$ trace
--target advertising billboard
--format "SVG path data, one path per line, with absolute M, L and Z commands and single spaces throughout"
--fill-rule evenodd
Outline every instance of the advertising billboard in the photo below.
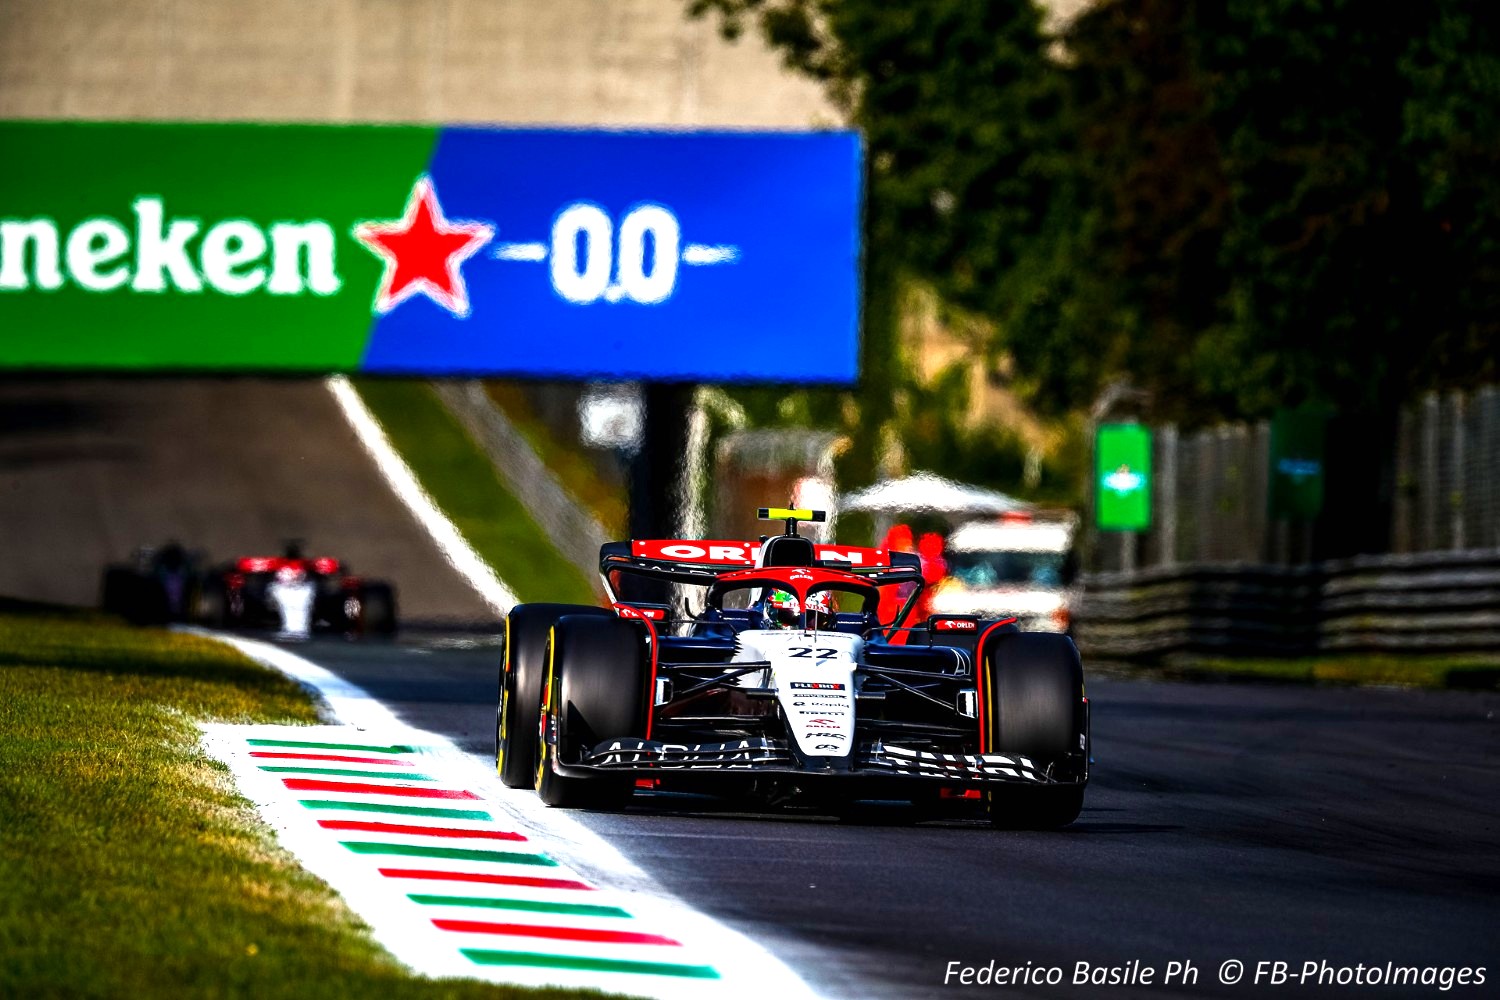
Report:
M 1312 406 L 1281 408 L 1274 413 L 1270 428 L 1268 514 L 1273 519 L 1313 520 L 1321 513 L 1324 495 L 1324 448 L 1328 413 L 1324 408 Z
M 1138 424 L 1105 424 L 1098 427 L 1096 445 L 1096 523 L 1099 530 L 1142 531 L 1149 529 L 1151 524 L 1152 462 L 1152 435 L 1148 428 Z
M 452 127 L 0 122 L 0 369 L 344 372 L 850 384 L 857 374 L 862 146 L 853 132 L 642 132 Z

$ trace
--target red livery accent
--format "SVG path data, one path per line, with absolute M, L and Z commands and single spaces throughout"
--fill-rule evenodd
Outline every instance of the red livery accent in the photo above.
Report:
M 433 919 L 433 924 L 440 929 L 454 932 L 504 935 L 554 940 L 624 944 L 638 944 L 680 946 L 680 942 L 663 936 L 647 933 L 580 928 L 452 919 Z
M 633 619 L 645 619 L 653 621 L 660 621 L 665 619 L 665 610 L 658 608 L 638 608 L 624 603 L 616 603 L 611 605 L 619 617 Z
M 946 787 L 939 790 L 939 797 L 945 799 L 982 799 L 982 792 L 978 789 L 966 789 L 948 788 Z
M 994 630 L 1002 626 L 1015 623 L 1017 619 L 1013 617 L 995 622 L 985 629 L 979 639 L 976 650 L 975 663 L 977 694 L 977 719 L 979 731 L 979 753 L 983 755 L 989 751 L 989 738 L 986 723 L 986 706 L 989 695 L 986 684 L 990 681 L 983 657 L 985 641 Z
M 646 695 L 646 703 L 647 707 L 645 727 L 645 739 L 650 740 L 652 735 L 652 725 L 655 714 L 655 701 L 659 660 L 659 637 L 652 619 L 648 616 L 641 619 L 649 634 L 650 656 L 650 670 Z
M 580 881 L 545 877 L 415 869 L 396 869 L 380 868 L 379 873 L 385 877 L 420 880 L 452 881 L 540 888 L 592 891 L 593 887 Z
M 737 540 L 632 540 L 632 556 L 639 558 L 704 565 L 753 567 L 759 554 L 761 544 Z M 814 546 L 816 559 L 850 563 L 855 569 L 882 569 L 891 567 L 889 552 L 884 549 L 820 544 Z
M 970 619 L 944 618 L 935 618 L 933 622 L 934 631 L 973 631 L 978 629 L 978 623 Z
M 356 783 L 316 779 L 288 778 L 282 780 L 288 789 L 298 791 L 342 792 L 424 798 L 477 800 L 481 797 L 467 791 L 442 789 L 413 786 L 384 785 L 369 783 Z
M 306 559 L 279 557 L 242 557 L 235 562 L 238 572 L 249 573 L 276 572 L 284 568 L 294 568 L 323 575 L 332 575 L 338 572 L 340 567 L 339 560 L 329 557 L 321 557 L 314 559 Z

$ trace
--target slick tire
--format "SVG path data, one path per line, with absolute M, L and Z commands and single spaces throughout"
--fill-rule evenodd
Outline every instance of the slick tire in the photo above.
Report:
M 564 615 L 613 616 L 607 609 L 565 604 L 538 603 L 516 605 L 506 618 L 504 653 L 500 669 L 496 730 L 496 769 L 503 783 L 512 788 L 533 788 L 536 774 L 538 725 L 544 680 L 546 643 L 552 626 Z
M 1065 636 L 1048 633 L 1013 633 L 995 636 L 984 648 L 986 726 L 989 732 L 988 746 L 995 752 L 1025 755 L 1042 767 L 1060 763 L 1070 756 L 1088 752 L 1081 662 L 1073 642 Z M 1082 808 L 1083 785 L 1064 784 L 1055 786 L 1002 786 L 989 794 L 992 823 L 1002 828 L 1056 829 L 1074 822 Z
M 555 733 L 555 745 L 542 740 L 535 778 L 536 792 L 547 805 L 556 807 L 605 809 L 622 807 L 633 791 L 633 780 L 627 776 L 601 775 L 576 776 L 559 773 L 556 765 L 574 763 L 584 751 L 615 738 L 643 736 L 649 710 L 649 655 L 640 627 L 622 619 L 566 616 L 553 627 L 547 649 L 548 687 L 542 710 L 543 724 Z
M 361 630 L 368 634 L 390 635 L 394 633 L 397 627 L 396 600 L 394 592 L 390 585 L 382 583 L 367 584 L 362 588 L 361 599 Z
M 217 628 L 226 627 L 229 623 L 229 600 L 223 580 L 216 576 L 211 576 L 203 582 L 198 594 L 196 619 L 208 627 Z

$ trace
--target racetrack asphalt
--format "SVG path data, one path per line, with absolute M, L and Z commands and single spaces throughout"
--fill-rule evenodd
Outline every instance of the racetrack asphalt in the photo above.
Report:
M 205 549 L 215 562 L 249 554 L 278 554 L 287 539 L 302 538 L 308 554 L 339 557 L 357 573 L 394 582 L 404 621 L 497 624 L 494 614 L 437 551 L 428 535 L 393 495 L 364 453 L 321 380 L 240 378 L 142 379 L 25 377 L 0 381 L 0 596 L 95 606 L 105 563 L 127 560 L 137 547 L 174 539 L 191 548 Z
M 693 907 L 753 936 L 829 997 L 911 998 L 978 995 L 1061 996 L 1226 996 L 1273 989 L 1251 984 L 1257 962 L 1438 966 L 1487 966 L 1487 985 L 1453 989 L 1442 996 L 1500 995 L 1500 694 L 1096 679 L 1089 682 L 1096 763 L 1081 820 L 1063 832 L 998 832 L 979 819 L 911 824 L 899 809 L 877 822 L 853 823 L 806 813 L 760 813 L 694 796 L 639 796 L 625 813 L 582 814 L 583 821 Z M 295 650 L 364 688 L 411 724 L 444 734 L 478 756 L 492 760 L 499 647 L 476 639 L 418 639 L 385 644 L 315 641 Z M 943 983 L 949 961 L 981 967 L 993 960 L 1000 966 L 1060 966 L 1069 984 L 1079 962 L 1119 967 L 1134 959 L 1158 970 L 1151 986 L 1002 988 Z M 1437 988 L 1297 987 L 1295 983 L 1274 990 L 1295 995 L 1439 995 Z M 1171 960 L 1189 960 L 1199 969 L 1196 985 L 1159 985 Z M 1218 984 L 1218 969 L 1231 958 L 1247 964 L 1246 979 L 1233 988 Z

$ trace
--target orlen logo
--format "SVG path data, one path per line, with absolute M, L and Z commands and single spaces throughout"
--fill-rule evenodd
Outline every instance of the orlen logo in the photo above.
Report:
M 936 631 L 970 631 L 977 630 L 977 622 L 967 619 L 936 619 L 933 626 Z
M 814 574 L 808 570 L 799 568 L 793 571 L 789 575 L 789 579 L 801 581 L 814 579 Z
M 688 541 L 636 540 L 631 544 L 634 557 L 719 565 L 753 566 L 760 552 L 760 546 L 734 540 Z M 854 566 L 869 567 L 884 567 L 890 565 L 888 553 L 883 549 L 849 548 L 817 544 L 815 551 L 816 559 L 848 563 Z

